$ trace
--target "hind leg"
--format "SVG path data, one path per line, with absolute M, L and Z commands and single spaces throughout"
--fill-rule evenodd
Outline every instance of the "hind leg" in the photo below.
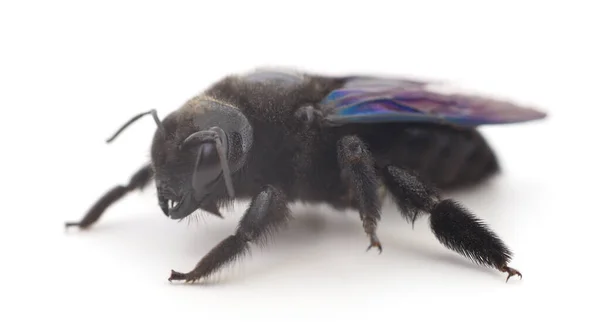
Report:
M 514 275 L 522 276 L 520 272 L 508 266 L 512 253 L 499 237 L 491 230 L 477 217 L 458 203 L 450 199 L 441 199 L 437 189 L 426 184 L 414 175 L 398 167 L 389 165 L 382 169 L 384 183 L 391 194 L 399 210 L 414 223 L 419 214 L 424 213 L 430 214 L 430 226 L 437 239 L 446 247 L 470 259 L 479 264 L 495 268 L 502 272 L 508 273 L 507 280 Z
M 341 176 L 348 186 L 352 196 L 358 206 L 360 217 L 363 223 L 363 227 L 370 240 L 370 244 L 367 250 L 376 247 L 381 254 L 382 247 L 376 233 L 377 224 L 380 218 L 381 202 L 378 191 L 379 183 L 375 169 L 373 160 L 365 144 L 357 136 L 346 136 L 339 140 L 337 149 L 338 157 L 338 161 L 341 171 Z

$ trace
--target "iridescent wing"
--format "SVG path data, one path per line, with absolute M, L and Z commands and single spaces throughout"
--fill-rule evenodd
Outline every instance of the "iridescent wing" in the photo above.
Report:
M 470 94 L 452 93 L 444 93 L 435 88 L 439 83 L 396 79 L 389 79 L 373 77 L 355 77 L 349 79 L 344 86 L 329 93 L 321 102 L 323 110 L 326 110 L 326 120 L 333 125 L 352 123 L 420 122 L 453 124 L 460 126 L 474 126 L 486 124 L 503 124 L 530 121 L 544 118 L 546 114 L 538 110 L 504 101 Z

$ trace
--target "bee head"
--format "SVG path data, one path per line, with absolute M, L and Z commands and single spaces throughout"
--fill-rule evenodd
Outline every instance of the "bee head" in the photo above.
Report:
M 234 176 L 244 165 L 253 142 L 253 130 L 248 120 L 236 106 L 202 95 L 189 99 L 182 107 L 168 115 L 164 120 L 160 120 L 155 109 L 135 116 L 122 126 L 107 142 L 111 142 L 124 130 L 135 121 L 146 115 L 152 114 L 157 126 L 151 148 L 151 157 L 154 177 L 157 189 L 159 205 L 165 215 L 173 219 L 182 219 L 199 209 L 221 217 L 218 206 L 219 201 L 235 198 Z
M 246 118 L 237 107 L 205 96 L 199 96 L 190 100 L 179 109 L 166 117 L 159 125 L 154 137 L 151 149 L 151 155 L 157 189 L 159 204 L 164 214 L 173 219 L 181 219 L 200 209 L 221 217 L 217 203 L 222 199 L 235 197 L 234 174 L 242 168 L 252 144 L 252 128 Z
M 169 115 L 161 122 L 154 114 L 158 127 L 152 143 L 151 156 L 159 204 L 164 214 L 173 219 L 182 219 L 199 209 L 221 217 L 217 203 L 221 200 L 235 197 L 234 176 L 243 166 L 252 144 L 253 133 L 251 125 L 239 109 L 232 105 L 203 96 L 199 96 L 190 100 L 179 109 Z

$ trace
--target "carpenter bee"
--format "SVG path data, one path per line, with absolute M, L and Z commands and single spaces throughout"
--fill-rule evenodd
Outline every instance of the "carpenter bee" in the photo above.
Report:
M 422 214 L 428 214 L 431 231 L 441 244 L 478 264 L 490 267 L 511 276 L 523 277 L 518 270 L 507 266 L 513 254 L 506 244 L 483 222 L 459 202 L 442 196 L 441 191 L 478 183 L 499 171 L 499 163 L 491 147 L 477 129 L 478 125 L 515 123 L 543 119 L 547 114 L 535 109 L 476 95 L 443 93 L 435 89 L 435 82 L 361 75 L 332 76 L 281 69 L 259 69 L 251 72 L 226 76 L 161 120 L 154 109 L 138 115 L 119 129 L 109 142 L 134 121 L 145 115 L 152 115 L 157 126 L 150 149 L 151 160 L 132 176 L 128 184 L 115 187 L 104 195 L 80 221 L 65 224 L 85 229 L 91 227 L 109 206 L 130 192 L 145 187 L 154 179 L 157 192 L 158 206 L 168 218 L 180 220 L 199 210 L 221 217 L 221 209 L 236 200 L 248 200 L 249 204 L 235 231 L 217 245 L 186 273 L 172 271 L 168 281 L 179 280 L 190 282 L 204 279 L 249 251 L 250 244 L 265 241 L 292 217 L 289 205 L 295 202 L 310 204 L 325 203 L 336 209 L 358 211 L 368 242 L 368 249 L 383 250 L 376 229 L 381 215 L 382 191 L 391 197 L 403 219 L 413 223 Z

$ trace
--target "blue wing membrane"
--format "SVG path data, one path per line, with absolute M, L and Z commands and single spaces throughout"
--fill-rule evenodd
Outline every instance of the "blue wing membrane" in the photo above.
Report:
M 366 77 L 355 77 L 348 80 L 343 87 L 332 91 L 322 100 L 321 104 L 326 113 L 326 120 L 332 124 L 365 123 L 412 122 L 443 123 L 464 126 L 475 126 L 487 124 L 503 124 L 524 122 L 545 118 L 546 114 L 538 110 L 514 104 L 507 101 L 498 100 L 475 95 L 457 94 L 445 94 L 428 89 L 430 83 L 410 80 Z

